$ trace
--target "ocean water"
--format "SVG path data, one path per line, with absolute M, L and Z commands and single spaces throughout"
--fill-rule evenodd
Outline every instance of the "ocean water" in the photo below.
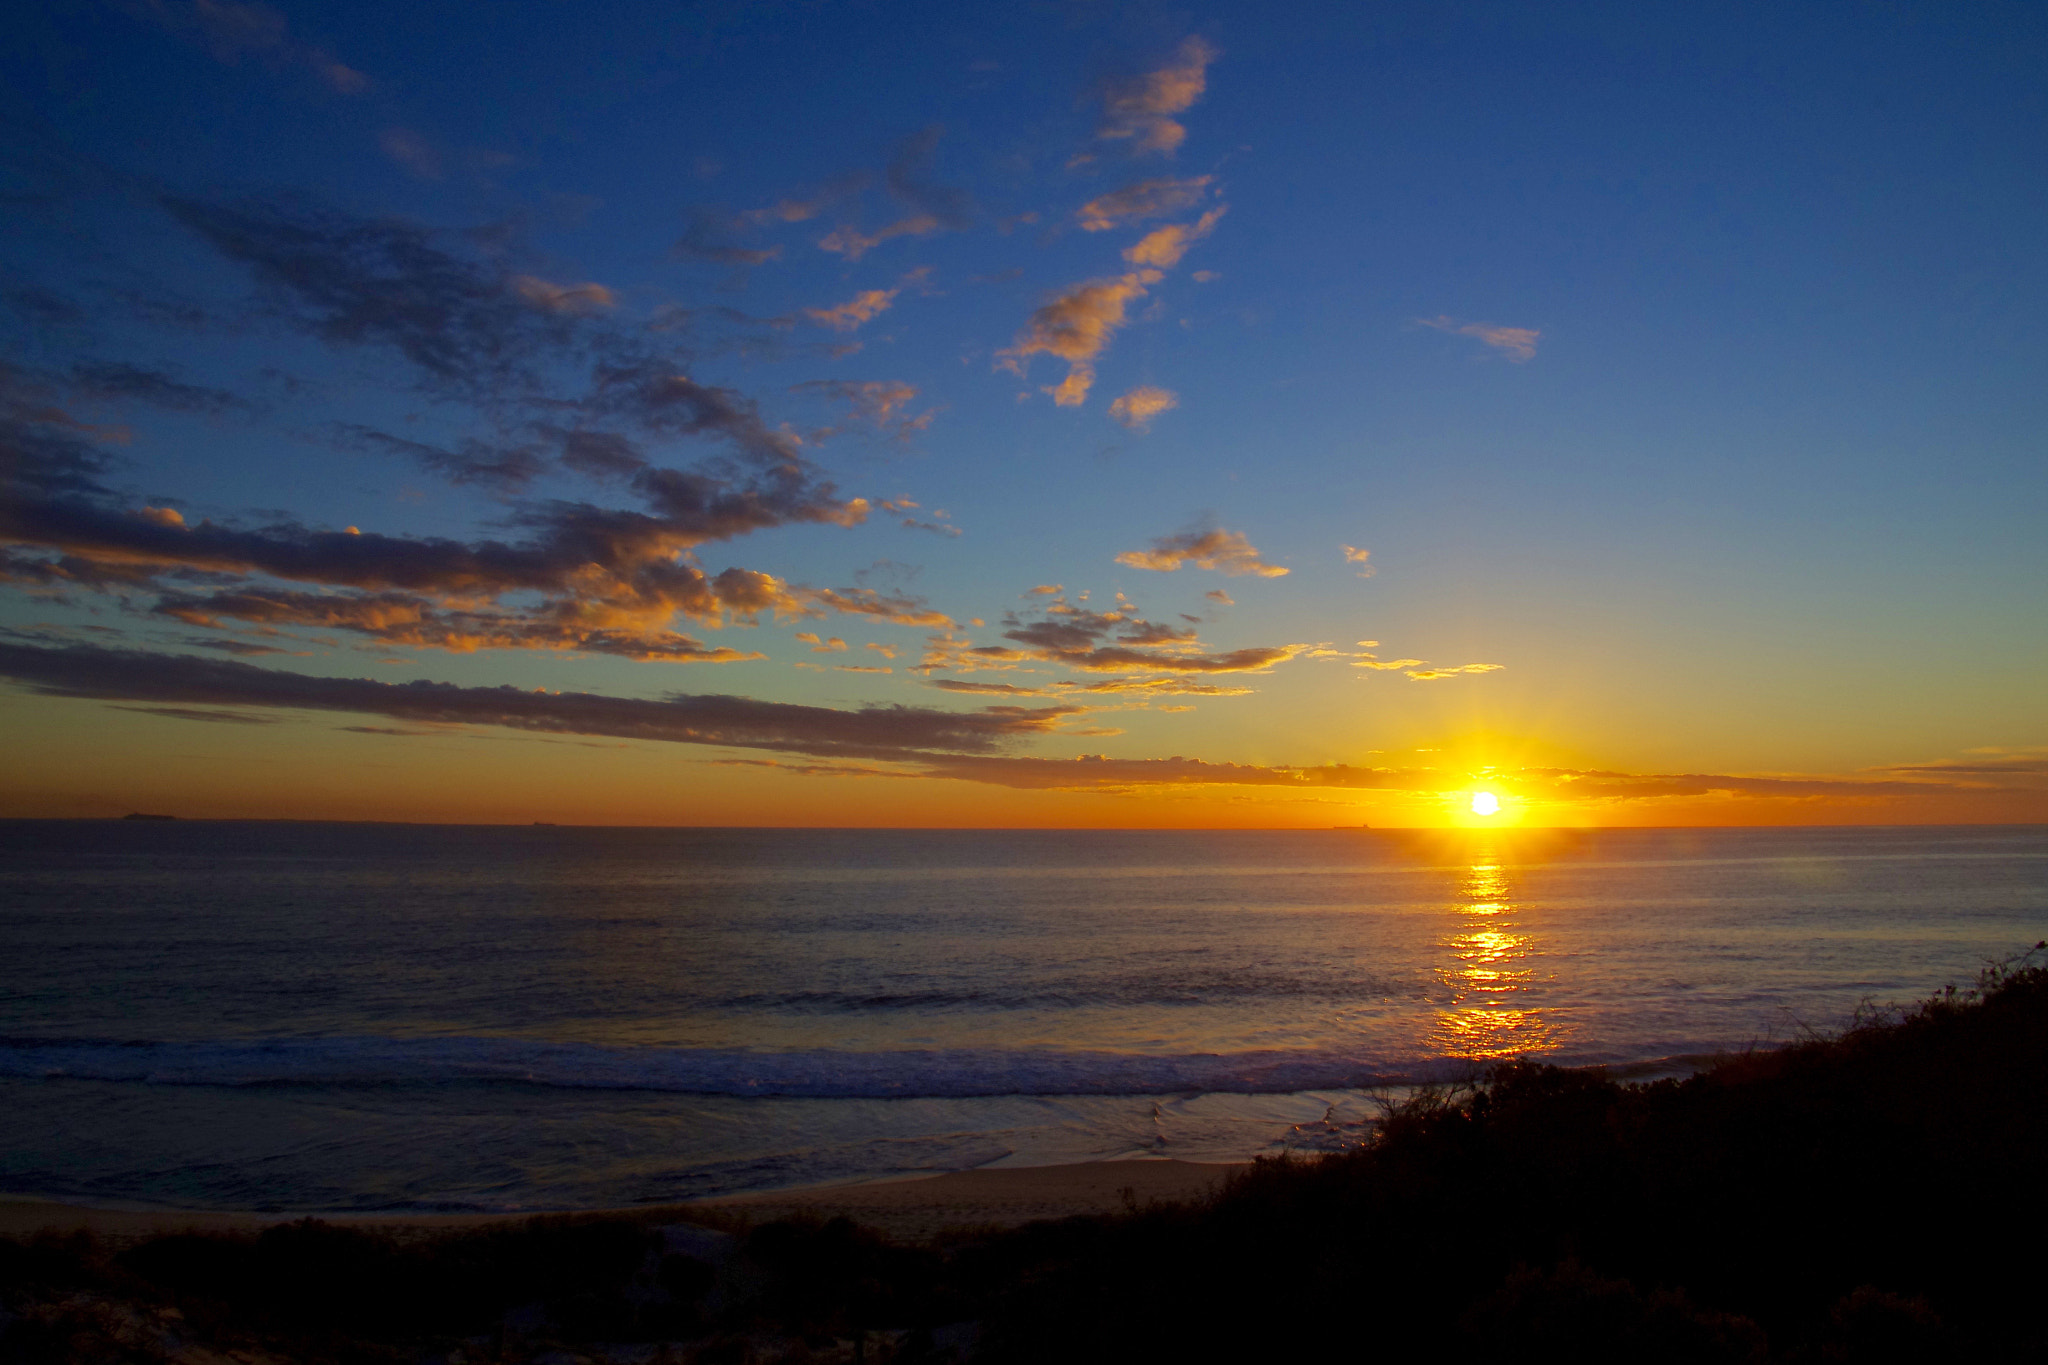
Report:
M 1707 1055 L 1840 1027 L 1860 1008 L 1912 1001 L 2048 937 L 2048 827 L 1459 833 L 653 830 L 236 823 L 0 822 L 0 1191 L 98 1203 L 301 1210 L 447 1210 L 605 1207 L 932 1170 L 1142 1156 L 1221 1160 L 1356 1141 L 1378 1092 L 1520 1056 L 1660 1075 Z

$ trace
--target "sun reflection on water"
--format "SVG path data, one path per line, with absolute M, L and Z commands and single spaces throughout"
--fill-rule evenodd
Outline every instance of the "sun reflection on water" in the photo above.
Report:
M 1438 943 L 1449 958 L 1436 975 L 1448 993 L 1430 1034 L 1432 1044 L 1441 1054 L 1476 1059 L 1501 1059 L 1551 1050 L 1561 1042 L 1565 1031 L 1562 1024 L 1532 1002 L 1531 993 L 1538 980 L 1536 961 L 1540 947 L 1515 918 L 1517 911 L 1508 870 L 1491 850 L 1478 850 L 1456 889 L 1456 899 L 1447 909 L 1454 920 Z

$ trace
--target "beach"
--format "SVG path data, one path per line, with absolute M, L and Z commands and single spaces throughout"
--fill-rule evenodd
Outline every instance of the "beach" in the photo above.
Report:
M 1139 1160 L 961 1171 L 903 1179 L 755 1193 L 647 1208 L 578 1211 L 578 1216 L 622 1218 L 649 1224 L 696 1221 L 756 1224 L 792 1217 L 847 1218 L 896 1238 L 917 1242 L 953 1230 L 1015 1227 L 1034 1220 L 1121 1212 L 1129 1208 L 1202 1199 L 1215 1192 L 1243 1164 Z M 538 1213 L 459 1214 L 110 1209 L 14 1196 L 0 1198 L 0 1238 L 83 1232 L 118 1243 L 184 1232 L 244 1234 L 309 1217 L 360 1228 L 403 1234 L 431 1234 L 519 1222 Z

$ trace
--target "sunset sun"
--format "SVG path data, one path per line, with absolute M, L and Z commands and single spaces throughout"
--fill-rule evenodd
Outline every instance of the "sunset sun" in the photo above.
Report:
M 1500 802 L 1494 793 L 1487 791 L 1478 791 L 1471 794 L 1470 807 L 1471 813 L 1478 816 L 1492 816 L 1500 811 Z

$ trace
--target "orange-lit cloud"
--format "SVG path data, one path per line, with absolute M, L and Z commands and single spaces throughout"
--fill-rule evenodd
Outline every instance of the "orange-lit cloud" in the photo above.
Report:
M 616 307 L 616 299 L 612 291 L 603 285 L 589 282 L 571 285 L 559 285 L 528 275 L 513 276 L 511 283 L 514 291 L 534 306 L 553 312 L 571 314 L 598 312 Z
M 1168 177 L 1143 180 L 1091 200 L 1075 213 L 1080 226 L 1090 232 L 1105 231 L 1132 223 L 1169 215 L 1193 207 L 1202 200 L 1214 176 L 1180 179 Z
M 1116 556 L 1116 562 L 1130 567 L 1159 572 L 1173 572 L 1188 564 L 1234 576 L 1254 575 L 1270 578 L 1285 576 L 1289 569 L 1260 561 L 1257 550 L 1243 534 L 1220 529 L 1197 529 L 1155 539 L 1149 549 L 1122 553 Z
M 1405 675 L 1414 680 L 1421 681 L 1437 680 L 1461 675 L 1486 673 L 1502 669 L 1504 665 L 1493 663 L 1474 663 L 1466 665 L 1410 669 Z
M 1541 332 L 1534 329 L 1506 327 L 1483 323 L 1460 324 L 1446 315 L 1431 319 L 1417 319 L 1418 324 L 1444 332 L 1472 337 L 1493 348 L 1504 352 L 1510 361 L 1524 363 L 1534 358 Z
M 1130 303 L 1145 296 L 1148 287 L 1163 278 L 1159 271 L 1146 269 L 1117 278 L 1097 280 L 1073 287 L 1035 311 L 1011 347 L 998 353 L 999 365 L 1022 378 L 1030 356 L 1047 353 L 1067 362 L 1069 369 L 1065 380 L 1047 389 L 1059 406 L 1076 406 L 1084 401 L 1095 377 L 1094 362 L 1107 347 L 1113 335 L 1125 325 Z
M 930 427 L 938 412 L 936 408 L 914 416 L 907 413 L 907 406 L 920 395 L 915 386 L 899 381 L 818 380 L 794 385 L 792 391 L 816 393 L 845 402 L 856 418 L 904 440 Z M 896 511 L 901 509 L 884 503 L 886 510 Z
M 1096 135 L 1100 141 L 1128 142 L 1135 153 L 1172 154 L 1185 139 L 1186 129 L 1173 118 L 1189 109 L 1205 92 L 1206 68 L 1220 53 L 1199 37 L 1189 37 L 1180 44 L 1171 60 L 1154 70 L 1113 81 L 1104 89 L 1102 115 Z
M 808 308 L 801 310 L 804 317 L 814 324 L 840 331 L 850 331 L 880 315 L 891 306 L 899 290 L 863 290 L 852 299 L 828 309 Z
M 1112 402 L 1109 411 L 1113 418 L 1128 428 L 1142 432 L 1149 430 L 1151 422 L 1158 416 L 1178 406 L 1178 395 L 1169 389 L 1146 385 L 1131 389 Z
M 1122 253 L 1125 260 L 1135 266 L 1168 269 L 1178 265 L 1193 244 L 1210 234 L 1227 210 L 1227 206 L 1220 206 L 1205 213 L 1196 223 L 1168 225 L 1152 231 Z
M 1368 578 L 1374 576 L 1375 568 L 1370 563 L 1370 550 L 1344 544 L 1341 549 L 1345 563 L 1358 565 L 1357 576 L 1361 578 Z

